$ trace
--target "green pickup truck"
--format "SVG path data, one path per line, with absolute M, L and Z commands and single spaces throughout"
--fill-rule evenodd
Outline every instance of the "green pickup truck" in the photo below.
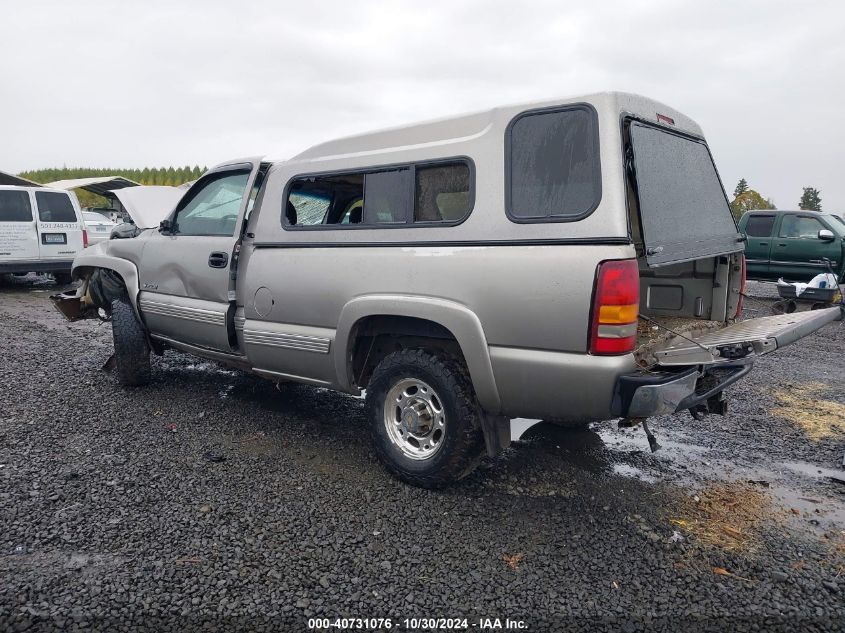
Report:
M 766 210 L 746 212 L 739 221 L 739 230 L 747 236 L 745 252 L 748 279 L 775 281 L 780 278 L 790 281 L 808 281 L 817 274 L 828 271 L 823 258 L 829 259 L 833 271 L 841 283 L 845 274 L 845 220 L 836 215 L 807 211 Z

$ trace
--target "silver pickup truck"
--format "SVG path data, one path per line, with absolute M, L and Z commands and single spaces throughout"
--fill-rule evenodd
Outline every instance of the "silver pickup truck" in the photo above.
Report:
M 509 420 L 515 417 L 542 418 L 573 425 L 621 417 L 633 423 L 655 415 L 689 411 L 696 415 L 725 412 L 725 388 L 749 372 L 755 357 L 786 345 L 843 316 L 840 308 L 739 321 L 744 287 L 744 239 L 731 216 L 724 190 L 701 130 L 690 118 L 660 103 L 631 94 L 607 93 L 512 107 L 360 135 L 317 145 L 286 161 L 238 160 L 216 166 L 193 185 L 158 227 L 121 233 L 77 256 L 71 274 L 82 282 L 75 293 L 54 297 L 58 307 L 71 318 L 111 315 L 118 379 L 129 387 L 151 380 L 149 355 L 173 348 L 249 371 L 272 380 L 296 381 L 365 396 L 375 452 L 392 473 L 411 484 L 430 487 L 443 485 L 469 474 L 485 452 L 493 456 L 510 443 Z

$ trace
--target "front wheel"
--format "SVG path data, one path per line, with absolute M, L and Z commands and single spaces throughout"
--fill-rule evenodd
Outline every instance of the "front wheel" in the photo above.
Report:
M 124 386 L 140 386 L 148 384 L 151 378 L 150 357 L 150 350 L 144 330 L 127 296 L 112 301 L 112 327 L 115 352 L 114 356 L 118 383 Z
M 466 369 L 456 360 L 420 349 L 408 349 L 392 353 L 383 359 L 375 369 L 367 387 L 366 402 L 375 452 L 388 470 L 397 477 L 409 484 L 426 488 L 442 487 L 465 477 L 475 469 L 481 458 L 484 448 L 480 409 Z

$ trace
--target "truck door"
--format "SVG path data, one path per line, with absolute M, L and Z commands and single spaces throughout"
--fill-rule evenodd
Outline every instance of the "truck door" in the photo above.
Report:
M 26 189 L 15 187 L 6 189 L 0 189 L 0 272 L 27 272 L 12 262 L 30 261 L 35 262 L 38 257 L 38 239 L 32 207 L 31 193 Z
M 747 237 L 745 251 L 748 279 L 768 279 L 770 275 L 770 267 L 769 262 L 772 237 L 776 216 L 772 213 L 753 213 L 745 216 L 744 223 L 740 228 Z
M 240 246 L 242 228 L 261 165 L 259 159 L 251 159 L 215 167 L 196 182 L 182 198 L 160 229 L 147 239 L 138 268 L 140 285 L 139 308 L 147 326 L 153 336 L 224 352 L 232 352 L 237 343 L 234 334 L 235 287 L 235 264 Z
M 819 231 L 828 228 L 819 218 L 810 213 L 783 215 L 777 237 L 772 241 L 770 271 L 774 278 L 783 277 L 789 281 L 807 282 L 814 276 L 827 270 L 821 260 L 824 256 L 830 259 L 834 271 L 838 267 L 841 256 L 841 247 L 837 241 L 826 241 L 819 238 Z

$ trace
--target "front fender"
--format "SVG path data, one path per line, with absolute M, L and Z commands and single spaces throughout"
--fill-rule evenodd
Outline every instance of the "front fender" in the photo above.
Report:
M 137 304 L 139 292 L 139 277 L 136 265 L 128 260 L 107 254 L 106 249 L 107 242 L 102 242 L 86 249 L 74 258 L 71 275 L 75 278 L 81 278 L 96 268 L 102 268 L 109 269 L 120 275 L 126 286 L 129 298 L 135 312 L 140 317 Z
M 370 295 L 356 298 L 348 302 L 342 309 L 336 333 L 335 342 L 337 353 L 333 356 L 338 383 L 342 388 L 349 391 L 353 390 L 353 381 L 347 361 L 352 351 L 351 336 L 356 324 L 363 318 L 373 316 L 403 316 L 424 319 L 437 323 L 451 332 L 457 341 L 465 359 L 478 400 L 483 409 L 489 413 L 496 414 L 501 411 L 501 404 L 494 376 L 487 343 L 480 320 L 468 307 L 452 301 L 429 297 L 406 295 Z

